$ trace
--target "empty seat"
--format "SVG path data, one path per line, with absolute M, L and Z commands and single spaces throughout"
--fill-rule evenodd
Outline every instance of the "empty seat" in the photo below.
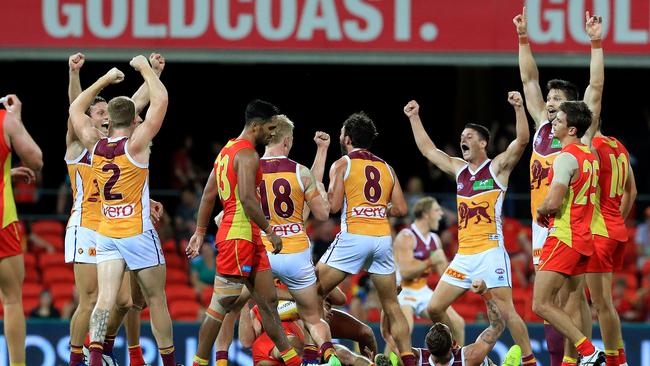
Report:
M 51 295 L 54 301 L 61 300 L 70 301 L 74 295 L 75 287 L 73 283 L 52 283 L 49 288 Z
M 196 321 L 200 314 L 201 306 L 198 302 L 194 301 L 177 301 L 169 305 L 170 313 L 173 320 L 188 321 Z
M 182 257 L 174 252 L 175 253 L 167 254 L 165 256 L 166 265 L 168 269 L 179 269 L 185 271 L 187 270 L 188 266 L 188 262 L 186 258 Z
M 196 301 L 197 296 L 196 292 L 193 288 L 188 285 L 171 284 L 166 287 L 166 295 L 168 303 L 172 303 L 176 301 Z
M 22 288 L 23 298 L 34 297 L 34 298 L 38 298 L 43 290 L 43 286 L 41 284 L 37 283 L 33 283 L 29 282 L 31 283 L 24 283 Z
M 52 234 L 56 235 L 63 236 L 65 230 L 65 226 L 63 222 L 54 220 L 38 220 L 40 221 L 33 221 L 30 227 L 31 232 L 40 235 L 38 236 Z
M 166 279 L 168 284 L 189 284 L 189 276 L 187 272 L 183 270 L 172 268 L 167 268 L 167 275 Z
M 38 261 L 39 267 L 43 270 L 49 268 L 60 266 L 66 266 L 64 253 L 60 252 L 54 253 L 42 253 L 39 257 Z
M 58 283 L 74 283 L 74 274 L 72 270 L 67 268 L 61 267 L 55 267 L 53 268 L 47 268 L 43 270 L 42 276 L 43 284 L 49 287 L 53 284 Z

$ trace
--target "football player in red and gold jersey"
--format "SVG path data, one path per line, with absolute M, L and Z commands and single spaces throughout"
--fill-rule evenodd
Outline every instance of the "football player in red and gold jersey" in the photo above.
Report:
M 42 152 L 25 128 L 21 116 L 22 104 L 16 95 L 10 94 L 3 98 L 4 110 L 0 110 L 0 161 L 3 167 L 2 182 L 2 197 L 0 197 L 0 213 L 1 217 L 0 236 L 0 294 L 4 310 L 4 333 L 6 337 L 10 366 L 25 366 L 25 321 L 22 303 L 22 287 L 25 273 L 21 239 L 18 228 L 18 217 L 12 189 L 12 177 L 22 177 L 29 181 L 35 180 L 34 171 L 39 171 L 43 165 Z M 25 167 L 11 169 L 11 160 L 13 150 L 19 156 Z
M 596 190 L 594 211 L 591 226 L 591 230 L 594 237 L 594 254 L 590 257 L 586 272 L 586 279 L 590 292 L 591 301 L 597 311 L 605 350 L 607 366 L 617 366 L 626 362 L 621 331 L 620 320 L 612 301 L 612 274 L 614 270 L 621 270 L 625 251 L 625 243 L 628 239 L 627 229 L 624 222 L 632 207 L 637 193 L 634 175 L 630 164 L 629 153 L 623 144 L 615 138 L 603 135 L 600 130 L 601 120 L 592 142 L 592 149 L 596 154 L 599 160 L 600 174 Z
M 392 167 L 369 151 L 377 132 L 374 122 L 365 113 L 354 113 L 346 119 L 341 130 L 340 141 L 343 156 L 333 164 L 330 170 L 330 183 L 328 191 L 329 202 L 332 214 L 341 211 L 341 231 L 317 264 L 317 270 L 322 297 L 325 297 L 350 274 L 357 274 L 362 268 L 368 271 L 377 291 L 383 310 L 388 317 L 392 332 L 395 338 L 405 366 L 414 366 L 416 360 L 411 348 L 408 325 L 397 300 L 395 269 L 392 245 L 391 228 L 388 220 L 388 216 L 404 216 L 407 212 L 407 207 L 401 187 Z
M 592 123 L 592 113 L 585 102 L 563 102 L 553 124 L 554 134 L 561 142 L 563 146 L 562 153 L 557 156 L 550 173 L 551 187 L 548 195 L 537 211 L 537 220 L 540 225 L 549 228 L 549 236 L 544 244 L 535 281 L 533 300 L 533 311 L 548 322 L 576 347 L 577 351 L 582 357 L 580 365 L 592 365 L 604 361 L 604 353 L 596 349 L 586 336 L 586 327 L 583 323 L 582 330 L 575 326 L 570 316 L 557 303 L 558 290 L 568 282 L 569 296 L 578 298 L 589 258 L 594 253 L 593 238 L 590 228 L 598 182 L 599 164 L 598 160 L 587 145 L 580 142 Z
M 514 109 L 516 120 L 516 137 L 507 148 L 492 160 L 488 158 L 486 149 L 489 142 L 490 131 L 482 125 L 467 124 L 460 137 L 460 147 L 462 151 L 462 158 L 450 156 L 438 149 L 428 135 L 419 116 L 419 105 L 414 101 L 408 102 L 403 111 L 409 118 L 417 146 L 422 154 L 444 172 L 455 177 L 457 184 L 457 200 L 459 243 L 458 251 L 436 287 L 427 308 L 432 320 L 451 325 L 446 310 L 452 303 L 470 288 L 473 280 L 483 279 L 494 295 L 515 341 L 521 348 L 523 365 L 529 366 L 536 363 L 531 347 L 526 325 L 516 311 L 512 300 L 511 275 L 510 261 L 505 247 L 501 223 L 501 210 L 510 174 L 520 159 L 529 140 L 529 130 L 522 98 L 519 92 L 508 92 L 508 102 Z
M 261 238 L 260 230 L 265 232 L 275 254 L 282 250 L 282 239 L 274 231 L 261 209 L 257 188 L 262 181 L 262 170 L 255 146 L 269 143 L 275 132 L 278 122 L 274 119 L 279 113 L 277 107 L 265 101 L 255 100 L 247 105 L 245 117 L 245 126 L 240 136 L 229 141 L 220 152 L 205 186 L 197 218 L 197 228 L 185 250 L 189 257 L 195 257 L 204 241 L 205 232 L 212 216 L 215 201 L 218 195 L 222 203 L 224 214 L 216 236 L 216 244 L 218 251 L 216 268 L 218 273 L 215 279 L 212 299 L 199 333 L 199 345 L 192 365 L 199 366 L 208 365 L 212 344 L 219 333 L 225 315 L 233 309 L 244 285 L 248 288 L 259 307 L 265 329 L 281 353 L 286 365 L 298 366 L 302 361 L 282 330 L 276 309 L 278 301 L 266 249 Z

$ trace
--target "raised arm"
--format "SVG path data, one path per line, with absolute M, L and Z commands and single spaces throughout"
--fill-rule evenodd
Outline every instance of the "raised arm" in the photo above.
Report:
M 526 115 L 523 106 L 523 101 L 520 92 L 512 91 L 508 93 L 508 101 L 514 108 L 516 120 L 516 138 L 510 144 L 505 151 L 499 154 L 494 160 L 497 176 L 504 175 L 501 181 L 507 181 L 507 177 L 521 158 L 530 139 L 530 132 Z
M 344 185 L 345 173 L 347 168 L 348 162 L 345 157 L 338 159 L 331 167 L 329 174 L 330 183 L 328 189 L 328 200 L 330 207 L 330 213 L 334 214 L 340 211 L 342 207 L 344 198 Z
M 329 135 L 325 132 L 317 131 L 315 135 L 314 140 L 317 146 L 317 150 L 312 167 L 311 168 L 311 172 L 317 181 L 322 183 L 324 175 L 325 166 L 327 155 L 327 151 L 331 140 Z
M 41 150 L 27 131 L 23 124 L 22 117 L 22 104 L 16 95 L 10 93 L 6 98 L 3 104 L 6 111 L 3 123 L 5 134 L 3 137 L 8 146 L 12 148 L 18 155 L 25 166 L 35 171 L 40 171 L 43 165 L 43 156 Z
M 121 82 L 124 78 L 124 74 L 116 68 L 112 68 L 78 96 L 69 107 L 69 115 L 76 135 L 86 148 L 91 151 L 97 141 L 101 138 L 98 130 L 94 128 L 89 117 L 84 113 L 89 107 L 94 99 L 104 87 Z
M 218 187 L 216 181 L 215 169 L 213 168 L 209 176 L 203 191 L 197 215 L 196 229 L 189 242 L 185 250 L 186 254 L 189 258 L 193 258 L 199 255 L 200 248 L 204 241 L 206 232 L 214 207 L 215 202 L 218 195 Z
M 300 174 L 300 178 L 303 184 L 305 199 L 310 210 L 315 218 L 322 221 L 329 219 L 330 207 L 324 187 L 321 182 L 317 180 L 309 169 L 301 165 L 299 166 Z
M 528 40 L 526 10 L 524 6 L 522 12 L 513 18 L 513 23 L 515 24 L 519 40 L 519 54 L 518 58 L 519 62 L 520 76 L 522 81 L 524 94 L 526 101 L 526 107 L 533 118 L 535 123 L 535 129 L 539 128 L 542 121 L 546 118 L 545 103 L 541 88 L 539 82 L 539 73 Z
M 402 279 L 405 280 L 412 280 L 420 277 L 426 271 L 432 268 L 431 261 L 427 260 L 424 261 L 414 258 L 413 253 L 415 238 L 411 232 L 407 230 L 402 230 L 397 236 L 394 241 L 395 259 L 398 265 Z
M 631 210 L 637 195 L 637 190 L 634 173 L 630 164 L 628 168 L 629 173 L 625 185 L 625 190 L 622 199 L 620 207 L 620 211 L 623 218 L 625 220 L 629 214 Z
M 237 186 L 239 197 L 245 213 L 257 226 L 267 234 L 267 237 L 274 247 L 273 253 L 276 254 L 280 252 L 282 248 L 282 239 L 276 234 L 264 215 L 257 197 L 256 174 L 259 167 L 259 157 L 255 151 L 248 149 L 243 149 L 236 154 L 233 162 L 237 175 L 238 182 Z
M 446 173 L 455 177 L 457 170 L 459 169 L 465 164 L 463 160 L 451 157 L 442 151 L 438 149 L 428 135 L 419 116 L 419 104 L 415 101 L 410 101 L 404 108 L 404 112 L 409 119 L 416 143 L 421 153 L 430 161 L 440 169 Z
M 68 87 L 69 105 L 81 94 L 82 90 L 80 79 L 80 70 L 84 63 L 85 59 L 84 55 L 81 53 L 77 53 L 69 56 L 69 83 Z M 68 146 L 77 139 L 70 118 L 68 118 L 67 125 L 66 142 L 66 146 Z
M 131 60 L 131 65 L 135 70 L 140 72 L 146 83 L 148 88 L 150 99 L 150 104 L 143 122 L 135 128 L 129 140 L 128 146 L 129 152 L 133 155 L 136 160 L 143 161 L 148 160 L 142 156 L 138 160 L 138 156 L 142 154 L 148 154 L 149 145 L 160 129 L 162 125 L 167 110 L 168 100 L 168 95 L 167 90 L 153 70 L 144 56 L 140 55 L 135 57 Z
M 149 89 L 145 81 L 133 95 L 132 98 L 135 104 L 136 115 L 139 115 L 149 103 Z M 150 63 L 153 70 L 156 75 L 160 78 L 160 77 L 165 65 L 165 60 L 163 56 L 156 53 L 152 53 L 149 58 Z
M 584 101 L 589 107 L 593 114 L 592 118 L 592 122 L 589 128 L 581 140 L 585 144 L 591 146 L 591 141 L 596 131 L 600 117 L 602 97 L 604 86 L 604 53 L 601 45 L 602 29 L 602 17 L 596 16 L 591 16 L 587 10 L 586 15 L 586 31 L 591 40 L 590 80 L 584 96 Z
M 405 216 L 408 212 L 408 207 L 401 186 L 394 170 L 391 166 L 389 166 L 394 180 L 393 191 L 392 189 L 390 203 L 388 207 L 387 214 L 389 216 L 396 217 L 400 217 Z
M 471 290 L 476 293 L 482 296 L 486 305 L 489 324 L 489 327 L 480 334 L 475 343 L 464 347 L 464 355 L 465 361 L 469 364 L 481 364 L 490 351 L 492 350 L 505 328 L 506 323 L 501 314 L 497 305 L 490 292 L 486 287 L 485 282 L 481 279 L 473 280 Z

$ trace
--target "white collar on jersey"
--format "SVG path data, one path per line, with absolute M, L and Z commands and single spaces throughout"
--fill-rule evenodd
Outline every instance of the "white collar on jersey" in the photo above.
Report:
M 412 229 L 421 240 L 430 248 L 431 239 L 431 233 L 430 231 L 426 240 L 421 232 L 420 232 L 414 222 L 413 224 L 412 222 L 411 227 Z
M 264 156 L 260 158 L 265 160 L 269 159 L 272 159 L 287 158 L 286 156 L 282 155 L 280 156 Z

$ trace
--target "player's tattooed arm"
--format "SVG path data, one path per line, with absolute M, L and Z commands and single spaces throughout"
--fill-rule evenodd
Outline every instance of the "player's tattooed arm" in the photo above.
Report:
M 496 343 L 505 328 L 505 321 L 502 316 L 497 306 L 495 301 L 492 299 L 490 299 L 485 301 L 487 309 L 488 318 L 490 326 L 480 334 L 479 339 L 480 340 L 492 346 Z
M 95 309 L 91 315 L 90 324 L 90 332 L 91 330 L 90 338 L 91 342 L 103 342 L 107 331 L 107 327 L 110 310 L 106 309 Z
M 472 281 L 471 291 L 481 295 L 486 303 L 489 327 L 482 332 L 474 343 L 464 348 L 464 355 L 466 360 L 476 364 L 481 363 L 492 349 L 505 329 L 506 324 L 498 307 L 490 292 L 487 288 L 485 282 L 480 279 Z

